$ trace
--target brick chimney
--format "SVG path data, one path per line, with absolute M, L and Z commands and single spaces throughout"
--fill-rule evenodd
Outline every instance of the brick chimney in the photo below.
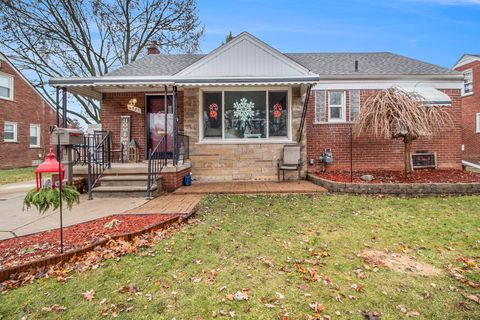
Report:
M 159 52 L 157 41 L 152 41 L 151 45 L 149 46 L 147 50 L 148 50 L 147 53 L 148 55 L 155 54 L 160 54 L 160 50 Z

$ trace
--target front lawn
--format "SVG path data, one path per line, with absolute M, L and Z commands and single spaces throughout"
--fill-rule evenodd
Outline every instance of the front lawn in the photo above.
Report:
M 5 169 L 0 169 L 0 185 L 11 183 L 27 181 L 31 181 L 35 180 L 35 171 L 36 167 L 27 167 L 23 168 Z
M 409 316 L 421 319 L 471 319 L 480 317 L 480 305 L 473 300 L 478 299 L 480 236 L 480 197 L 419 198 L 415 199 L 333 195 L 313 196 L 212 196 L 204 199 L 197 214 L 198 223 L 185 226 L 182 231 L 137 255 L 128 255 L 117 261 L 109 260 L 99 269 L 74 275 L 64 285 L 53 279 L 44 279 L 0 295 L 0 314 L 6 319 L 28 318 L 85 319 L 117 317 L 121 319 L 208 319 L 214 318 L 257 319 L 305 319 L 329 315 L 333 319 L 364 319 L 363 311 L 381 313 L 381 319 L 397 319 Z M 430 276 L 417 275 L 419 270 L 407 268 L 404 272 L 391 270 L 379 263 L 372 265 L 359 255 L 366 250 L 381 250 L 385 249 L 427 264 L 437 272 Z

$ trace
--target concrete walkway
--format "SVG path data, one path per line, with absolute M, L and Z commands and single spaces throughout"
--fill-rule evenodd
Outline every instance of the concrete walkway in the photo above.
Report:
M 59 211 L 48 211 L 42 215 L 37 212 L 35 208 L 23 211 L 23 199 L 28 190 L 34 187 L 34 182 L 29 183 L 19 183 L 4 185 L 0 186 L 0 240 L 33 233 L 50 230 L 59 227 Z M 81 195 L 80 204 L 73 207 L 71 211 L 64 207 L 63 214 L 64 226 L 67 226 L 123 212 L 138 207 L 147 201 L 142 198 L 100 198 L 92 200 L 87 200 L 87 195 Z

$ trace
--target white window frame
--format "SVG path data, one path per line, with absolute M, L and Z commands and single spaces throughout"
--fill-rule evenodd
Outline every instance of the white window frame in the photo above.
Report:
M 476 113 L 476 133 L 480 133 L 480 113 Z
M 328 122 L 331 123 L 339 123 L 346 122 L 346 92 L 343 90 L 330 90 L 332 91 L 327 91 L 328 117 Z M 331 93 L 341 93 L 342 95 L 342 104 L 340 105 L 332 105 L 337 108 L 340 107 L 341 109 L 341 118 L 331 118 L 331 112 L 330 108 L 333 107 L 330 103 L 330 99 Z
M 0 77 L 4 77 L 9 79 L 9 83 L 10 95 L 9 97 L 0 96 L 0 99 L 13 101 L 14 93 L 14 77 L 11 75 L 6 73 L 0 72 Z
M 198 134 L 199 140 L 198 144 L 264 144 L 287 143 L 293 143 L 292 137 L 292 91 L 290 87 L 239 87 L 235 88 L 229 87 L 208 87 L 208 88 L 199 88 L 199 107 L 198 111 L 199 117 L 199 130 Z M 259 138 L 227 139 L 225 137 L 224 127 L 225 117 L 225 92 L 231 92 L 234 91 L 259 91 L 266 92 L 266 138 Z M 222 92 L 222 137 L 204 137 L 203 116 L 203 92 Z M 288 110 L 287 121 L 287 137 L 270 137 L 269 134 L 269 91 L 287 91 L 287 106 Z
M 474 79 L 473 78 L 473 70 L 471 69 L 466 69 L 468 70 L 464 70 L 463 73 L 464 77 L 468 74 L 470 74 L 471 82 L 471 88 L 472 88 L 470 92 L 465 92 L 465 88 L 467 84 L 467 83 L 464 78 L 464 82 L 462 88 L 462 96 L 466 96 L 471 95 L 474 93 L 473 86 Z
M 4 124 L 3 137 L 4 135 L 4 142 L 11 143 L 16 143 L 18 140 L 18 126 L 16 122 L 13 122 L 5 121 Z M 13 139 L 9 139 L 5 138 L 5 130 L 7 125 L 12 125 L 14 129 L 13 134 L 14 132 L 14 137 Z
M 36 124 L 30 124 L 30 131 L 32 128 L 36 128 L 37 130 L 37 144 L 35 145 L 30 144 L 30 149 L 31 148 L 39 148 L 41 145 L 41 140 L 40 142 L 41 136 L 41 129 L 40 125 Z M 30 143 L 30 139 L 32 136 L 31 137 L 31 133 L 29 130 L 29 143 Z

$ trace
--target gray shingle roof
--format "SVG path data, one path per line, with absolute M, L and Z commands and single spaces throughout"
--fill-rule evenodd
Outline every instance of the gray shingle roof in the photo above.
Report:
M 112 76 L 168 76 L 173 75 L 195 62 L 204 56 L 203 54 L 190 54 L 166 55 L 154 54 L 152 55 L 148 55 L 133 62 L 121 68 L 111 72 L 107 75 Z
M 290 58 L 314 72 L 320 75 L 364 74 L 365 75 L 412 75 L 417 74 L 434 75 L 453 74 L 457 73 L 449 69 L 414 59 L 388 52 L 375 52 L 373 53 L 286 53 Z M 359 70 L 355 73 L 355 60 L 358 61 Z
M 457 72 L 435 65 L 403 56 L 387 52 L 375 52 L 371 53 L 285 53 L 288 57 L 315 73 L 321 75 L 347 75 L 351 74 L 370 75 L 441 75 L 456 74 Z M 206 55 L 200 54 L 193 54 L 189 55 L 148 55 L 119 69 L 109 73 L 109 76 L 168 76 L 173 75 L 197 61 Z M 356 73 L 354 69 L 355 59 L 359 64 L 359 69 Z

